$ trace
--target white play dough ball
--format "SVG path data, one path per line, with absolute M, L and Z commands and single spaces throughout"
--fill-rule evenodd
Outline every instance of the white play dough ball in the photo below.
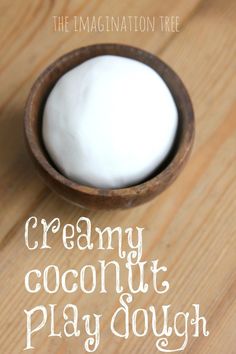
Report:
M 58 81 L 52 90 L 46 103 L 43 118 L 43 140 L 50 157 L 61 172 L 70 179 L 85 185 L 103 188 L 121 188 L 139 183 L 149 176 L 163 161 L 169 153 L 175 139 L 178 122 L 178 115 L 176 106 L 172 96 L 167 86 L 161 77 L 150 67 L 138 61 L 118 56 L 105 55 L 90 59 L 66 73 Z

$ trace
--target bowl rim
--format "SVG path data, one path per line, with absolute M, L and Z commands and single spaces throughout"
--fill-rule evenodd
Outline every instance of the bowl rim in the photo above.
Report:
M 184 165 L 191 151 L 195 134 L 194 123 L 194 114 L 191 100 L 187 91 L 182 81 L 172 68 L 158 57 L 142 49 L 134 47 L 129 45 L 113 43 L 99 43 L 78 48 L 66 53 L 58 58 L 42 71 L 34 83 L 32 87 L 25 106 L 24 125 L 25 136 L 28 148 L 36 161 L 51 177 L 61 184 L 72 190 L 91 196 L 97 196 L 112 197 L 116 196 L 133 197 L 142 194 L 151 189 L 157 189 L 161 185 L 169 185 L 176 177 L 173 172 L 180 171 Z M 117 49 L 117 54 L 110 54 L 115 55 L 126 56 L 123 54 L 119 54 L 119 49 L 129 50 L 131 56 L 127 56 L 136 60 L 141 61 L 133 55 L 138 53 L 154 61 L 156 66 L 161 65 L 167 73 L 172 76 L 173 80 L 177 80 L 180 89 L 184 100 L 184 104 L 188 106 L 188 117 L 184 117 L 188 119 L 191 127 L 192 128 L 185 132 L 188 136 L 184 139 L 189 143 L 185 144 L 185 149 L 178 149 L 174 156 L 165 168 L 149 179 L 135 185 L 123 188 L 100 188 L 83 185 L 68 178 L 62 174 L 51 164 L 34 137 L 35 135 L 32 127 L 31 120 L 34 100 L 43 84 L 50 74 L 65 62 L 85 51 L 95 52 L 98 47 L 106 52 L 105 54 L 91 55 L 91 58 L 101 55 L 109 55 L 106 51 Z M 175 101 L 171 88 L 167 83 L 163 77 L 162 77 L 171 92 Z M 173 175 L 172 181 L 168 184 L 169 175 Z M 183 145 L 183 140 L 180 144 Z M 178 110 L 179 108 L 176 103 Z

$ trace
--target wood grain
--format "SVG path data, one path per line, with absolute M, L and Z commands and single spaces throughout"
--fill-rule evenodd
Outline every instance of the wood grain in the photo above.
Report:
M 117 257 L 117 251 L 101 253 L 95 251 L 87 254 L 81 253 L 76 250 L 66 252 L 60 241 L 60 236 L 53 235 L 50 239 L 51 250 L 30 252 L 26 249 L 23 238 L 24 222 L 32 215 L 49 220 L 57 216 L 65 223 L 74 223 L 82 215 L 90 217 L 94 226 L 141 226 L 145 228 L 144 249 L 144 259 L 149 260 L 157 258 L 168 267 L 167 277 L 171 285 L 170 291 L 158 298 L 152 290 L 145 295 L 137 295 L 132 308 L 171 303 L 173 313 L 179 310 L 189 311 L 192 303 L 199 303 L 208 321 L 210 337 L 191 338 L 185 352 L 193 354 L 234 354 L 236 345 L 235 332 L 236 253 L 235 244 L 235 218 L 236 182 L 235 158 L 236 142 L 235 138 L 236 122 L 235 116 L 236 106 L 235 97 L 236 87 L 235 72 L 236 42 L 235 24 L 236 1 L 156 1 L 152 0 L 120 2 L 110 1 L 51 1 L 45 2 L 16 0 L 9 2 L 1 0 L 1 74 L 2 80 L 1 91 L 0 152 L 1 198 L 0 223 L 1 227 L 0 244 L 1 257 L 0 322 L 0 351 L 5 354 L 22 354 L 25 342 L 25 316 L 23 310 L 40 304 L 56 303 L 62 308 L 67 302 L 75 302 L 85 312 L 103 312 L 104 328 L 98 353 L 156 354 L 152 335 L 139 339 L 132 337 L 125 341 L 111 336 L 106 330 L 106 324 L 118 304 L 118 296 L 112 293 L 102 296 L 96 292 L 88 297 L 80 293 L 68 296 L 61 291 L 52 296 L 42 293 L 31 295 L 24 290 L 24 275 L 29 269 L 36 268 L 42 269 L 49 264 L 57 264 L 61 269 L 78 268 L 85 264 L 97 264 L 97 260 L 102 258 L 108 261 Z M 23 113 L 25 101 L 34 79 L 52 61 L 66 52 L 80 46 L 103 42 L 117 42 L 135 45 L 158 55 L 173 67 L 186 84 L 193 101 L 196 117 L 196 140 L 193 154 L 189 163 L 178 180 L 157 199 L 145 205 L 129 211 L 98 212 L 86 211 L 69 205 L 50 192 L 36 175 L 25 150 L 23 135 Z M 177 33 L 150 32 L 146 33 L 54 33 L 52 27 L 52 18 L 55 14 L 88 16 L 99 15 L 178 15 L 181 19 L 181 31 Z M 46 329 L 33 339 L 36 349 L 31 353 L 42 354 L 82 353 L 82 345 L 84 338 L 64 340 L 48 338 Z M 173 337 L 169 344 L 173 348 L 177 346 L 177 340 Z M 58 318 L 55 325 L 62 326 L 62 320 Z M 35 232 L 35 237 L 40 239 L 40 232 Z

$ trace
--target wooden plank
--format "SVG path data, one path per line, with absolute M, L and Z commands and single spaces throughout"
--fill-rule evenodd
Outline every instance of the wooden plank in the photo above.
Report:
M 140 225 L 145 228 L 143 259 L 148 260 L 157 258 L 168 267 L 167 277 L 172 287 L 166 295 L 157 296 L 153 290 L 144 295 L 137 294 L 131 309 L 172 303 L 171 315 L 181 310 L 190 311 L 192 303 L 199 303 L 208 321 L 210 337 L 190 338 L 186 353 L 197 354 L 233 353 L 236 345 L 234 331 L 236 323 L 234 314 L 235 304 L 235 190 L 235 125 L 235 63 L 236 45 L 234 28 L 236 8 L 235 1 L 223 2 L 219 0 L 203 2 L 193 13 L 185 1 L 178 13 L 188 8 L 189 19 L 180 33 L 168 38 L 158 48 L 154 35 L 149 33 L 147 45 L 138 35 L 131 34 L 135 44 L 160 54 L 181 76 L 189 89 L 195 106 L 197 130 L 195 147 L 191 160 L 176 183 L 157 199 L 148 204 L 129 211 L 109 212 L 95 212 L 82 210 L 69 205 L 43 187 L 40 181 L 36 179 L 23 150 L 23 143 L 16 133 L 10 138 L 6 134 L 12 125 L 18 129 L 20 125 L 18 112 L 22 113 L 22 104 L 30 85 L 30 78 L 24 84 L 24 74 L 20 74 L 18 83 L 6 88 L 4 100 L 22 83 L 22 88 L 13 98 L 9 107 L 4 107 L 2 123 L 4 134 L 0 133 L 6 150 L 0 149 L 1 153 L 8 151 L 8 157 L 2 167 L 2 195 L 4 208 L 1 212 L 2 233 L 1 254 L 1 284 L 5 285 L 0 290 L 1 303 L 0 334 L 1 349 L 6 354 L 22 352 L 25 339 L 25 316 L 22 310 L 40 304 L 57 303 L 61 310 L 68 302 L 77 303 L 83 313 L 103 312 L 103 322 L 101 344 L 97 353 L 156 353 L 154 337 L 150 333 L 147 337 L 139 339 L 132 337 L 125 341 L 110 335 L 106 325 L 118 304 L 118 297 L 112 290 L 114 277 L 110 274 L 109 293 L 101 296 L 98 291 L 86 296 L 80 293 L 66 295 L 60 290 L 55 296 L 42 293 L 30 295 L 23 289 L 24 275 L 29 269 L 36 268 L 42 269 L 49 264 L 57 264 L 61 270 L 81 267 L 85 264 L 97 264 L 99 259 L 111 260 L 117 258 L 117 251 L 98 252 L 94 251 L 85 253 L 74 250 L 66 252 L 61 243 L 60 234 L 50 237 L 51 250 L 29 252 L 25 247 L 23 237 L 24 220 L 31 214 L 49 220 L 57 216 L 65 223 L 75 223 L 79 216 L 83 215 L 91 218 L 93 224 L 101 227 L 119 225 L 123 227 Z M 78 339 L 61 340 L 57 338 L 47 338 L 48 326 L 33 340 L 37 349 L 33 352 L 41 354 L 79 353 L 86 338 L 84 334 Z M 32 65 L 30 72 L 36 74 L 50 59 L 75 46 L 76 36 L 62 44 L 47 58 Z M 89 8 L 89 14 L 102 14 L 110 5 L 106 2 Z M 144 2 L 139 6 L 133 1 L 133 11 L 139 14 L 148 13 L 148 8 Z M 110 11 L 117 13 L 127 13 L 129 5 L 117 4 Z M 174 2 L 170 2 L 171 10 L 164 7 L 156 13 L 177 13 Z M 29 60 L 34 47 L 28 46 L 21 55 Z M 180 342 L 175 338 L 169 341 L 170 348 L 176 348 Z M 84 44 L 100 39 L 88 36 L 84 40 Z M 154 13 L 157 4 L 150 0 L 150 12 Z M 63 324 L 62 318 L 56 318 L 56 326 L 60 328 Z M 14 70 L 4 74 L 13 81 Z M 19 67 L 20 59 L 15 58 L 11 65 Z M 43 33 L 38 33 L 39 44 L 43 41 Z M 145 280 L 150 284 L 152 276 L 148 273 Z M 56 34 L 55 47 L 62 37 Z M 35 237 L 40 240 L 40 231 L 35 231 Z M 86 11 L 86 6 L 81 3 L 81 11 Z M 53 36 L 45 42 L 52 43 Z M 74 9 L 72 5 L 69 10 L 72 14 Z M 124 273 L 124 262 L 120 263 Z M 107 34 L 101 40 L 109 38 Z M 125 239 L 123 245 L 128 246 Z
M 4 85 L 1 91 L 1 102 L 0 106 L 1 116 L 0 147 L 1 171 L 1 194 L 4 205 L 4 212 L 0 219 L 2 230 L 1 238 L 11 236 L 15 225 L 21 223 L 26 216 L 49 192 L 37 177 L 29 161 L 25 149 L 22 129 L 23 109 L 27 95 L 34 80 L 41 71 L 52 61 L 64 53 L 76 47 L 98 42 L 112 42 L 131 43 L 136 46 L 140 46 L 157 54 L 173 36 L 177 36 L 177 33 L 161 33 L 160 31 L 143 33 L 138 32 L 122 33 L 72 33 L 54 33 L 52 26 L 52 15 L 57 14 L 65 14 L 69 16 L 105 16 L 110 13 L 114 16 L 131 15 L 155 16 L 170 15 L 176 12 L 181 18 L 181 24 L 186 20 L 200 1 L 182 1 L 181 5 L 175 1 L 163 2 L 159 1 L 158 5 L 151 0 L 139 3 L 134 1 L 129 3 L 125 2 L 111 6 L 109 1 L 88 3 L 80 1 L 60 2 L 48 2 L 43 5 L 41 1 L 32 2 L 28 0 L 24 2 L 27 9 L 27 16 L 21 11 L 23 3 L 17 0 L 15 10 L 18 16 L 11 12 L 8 17 L 3 16 L 3 25 L 5 36 L 9 40 L 2 45 L 2 78 Z M 27 209 L 21 207 L 27 199 Z M 14 23 L 13 29 L 8 23 Z M 14 131 L 10 128 L 14 125 Z M 11 130 L 11 136 L 7 133 Z M 38 44 L 42 43 L 43 48 Z

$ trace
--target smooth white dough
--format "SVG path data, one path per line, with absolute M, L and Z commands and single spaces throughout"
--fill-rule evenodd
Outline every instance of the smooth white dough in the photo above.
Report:
M 178 120 L 178 112 L 172 96 L 167 86 L 161 77 L 147 65 L 135 60 L 117 56 L 105 55 L 90 59 L 66 73 L 58 81 L 50 93 L 45 106 L 42 131 L 44 144 L 51 158 L 59 170 L 71 180 L 90 186 L 101 188 L 121 188 L 139 183 L 149 176 L 163 161 L 170 151 L 176 135 Z

